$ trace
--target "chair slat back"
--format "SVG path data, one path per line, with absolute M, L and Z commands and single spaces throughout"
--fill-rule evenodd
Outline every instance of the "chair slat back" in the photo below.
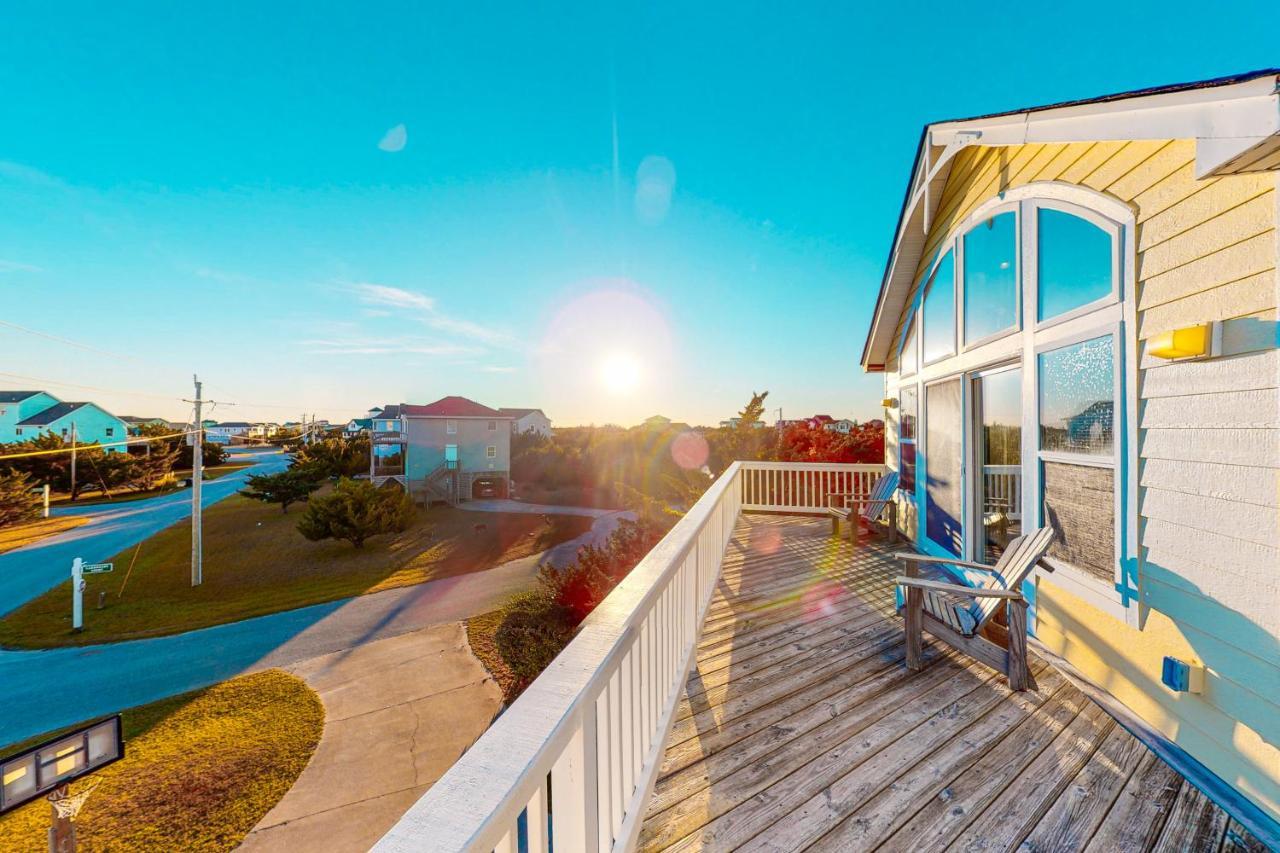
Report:
M 897 471 L 890 471 L 879 478 L 875 484 L 862 511 L 863 518 L 869 523 L 877 521 L 883 512 L 887 504 L 893 497 L 898 485 L 899 475 Z
M 1050 524 L 1016 538 L 1010 542 L 995 565 L 995 572 L 986 575 L 980 584 L 982 588 L 997 589 L 1018 589 L 1051 546 L 1057 534 Z M 977 623 L 977 631 L 992 617 L 1002 603 L 999 598 L 975 599 L 971 611 Z

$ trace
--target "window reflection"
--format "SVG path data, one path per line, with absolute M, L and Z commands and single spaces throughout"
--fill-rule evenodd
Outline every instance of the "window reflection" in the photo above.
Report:
M 927 363 L 955 353 L 954 261 L 952 252 L 948 250 L 936 267 L 925 295 L 922 311 L 923 319 L 923 361 Z
M 915 386 L 900 389 L 900 405 L 899 488 L 908 493 L 908 497 L 913 497 L 915 492 L 916 454 L 917 390 Z
M 1016 321 L 1017 288 L 1017 238 L 1015 213 L 1010 211 L 986 220 L 964 236 L 963 290 L 965 342 L 972 342 L 1013 327 Z
M 1114 362 L 1112 337 L 1106 336 L 1045 353 L 1039 357 L 1040 388 L 1040 442 L 1042 450 L 1093 455 L 1110 455 L 1113 445 L 1114 383 Z
M 915 322 L 914 316 L 910 323 L 900 357 L 900 371 L 903 376 L 915 374 L 917 368 L 916 335 Z
M 1053 209 L 1041 208 L 1038 213 L 1038 320 L 1049 319 L 1109 295 L 1112 291 L 1112 235 L 1082 218 Z

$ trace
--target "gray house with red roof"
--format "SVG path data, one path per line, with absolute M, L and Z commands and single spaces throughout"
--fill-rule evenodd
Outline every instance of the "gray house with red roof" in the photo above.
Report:
M 427 405 L 402 404 L 398 406 L 404 459 L 403 481 L 414 500 L 430 501 L 441 500 L 453 503 L 474 498 L 505 497 L 509 491 L 511 416 L 498 410 L 461 396 L 448 396 Z

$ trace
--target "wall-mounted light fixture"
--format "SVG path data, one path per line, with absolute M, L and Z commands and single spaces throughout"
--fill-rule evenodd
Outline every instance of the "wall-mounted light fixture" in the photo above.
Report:
M 1201 357 L 1216 354 L 1220 338 L 1219 323 L 1206 323 L 1198 325 L 1167 331 L 1150 339 L 1147 350 L 1149 354 L 1155 357 L 1167 359 L 1177 359 Z
M 897 408 L 898 404 L 897 398 L 891 397 L 882 398 L 882 407 L 889 409 Z
M 1165 656 L 1163 660 L 1161 681 L 1164 685 L 1174 691 L 1198 694 L 1203 691 L 1204 681 L 1204 667 L 1196 662 L 1186 662 L 1170 656 Z

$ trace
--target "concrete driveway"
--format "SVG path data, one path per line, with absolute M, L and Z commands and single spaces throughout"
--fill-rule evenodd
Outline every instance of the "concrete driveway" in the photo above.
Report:
M 184 490 L 158 497 L 121 503 L 54 508 L 53 515 L 84 515 L 92 517 L 87 524 L 0 555 L 0 616 L 69 578 L 71 562 L 77 555 L 89 562 L 104 560 L 138 543 L 174 523 L 191 515 L 191 492 Z M 242 471 L 204 482 L 201 505 L 207 507 L 235 493 L 251 474 L 271 473 L 286 468 L 289 460 L 281 451 L 251 454 L 256 464 Z
M 308 765 L 289 792 L 255 827 L 239 849 L 249 851 L 303 850 L 362 851 L 369 849 L 487 728 L 502 704 L 501 690 L 471 652 L 462 623 L 450 623 L 368 643 L 352 651 L 321 656 L 287 667 L 318 691 L 326 712 L 323 736 Z

